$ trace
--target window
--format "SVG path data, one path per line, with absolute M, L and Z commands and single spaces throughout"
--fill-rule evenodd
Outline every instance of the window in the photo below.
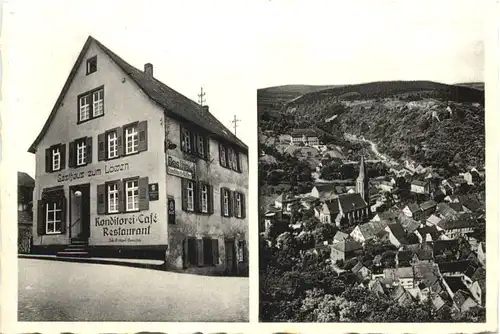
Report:
M 222 193 L 223 199 L 223 203 L 222 210 L 223 216 L 229 216 L 229 200 L 230 194 L 229 190 L 225 189 L 224 188 Z
M 202 184 L 201 187 L 201 212 L 204 213 L 208 213 L 208 185 L 204 184 Z
M 52 149 L 52 170 L 56 171 L 60 169 L 61 165 L 61 157 L 60 148 L 58 147 Z
M 108 196 L 107 201 L 108 199 L 108 213 L 114 213 L 119 212 L 118 197 L 119 195 L 117 182 L 112 184 L 109 184 L 108 187 L 107 192 Z
M 194 184 L 192 181 L 188 181 L 187 184 L 187 211 L 194 211 Z
M 90 117 L 90 109 L 89 96 L 87 95 L 83 96 L 81 96 L 79 102 L 79 120 L 80 122 L 88 120 Z
M 137 127 L 134 125 L 125 128 L 125 138 L 126 148 L 125 153 L 126 155 L 136 153 L 138 152 L 138 147 L 139 141 Z
M 244 257 L 245 251 L 245 241 L 243 240 L 239 240 L 237 246 L 237 258 L 238 262 L 244 262 L 245 260 L 245 255 Z
M 46 149 L 45 154 L 46 154 L 45 167 L 46 173 L 50 173 L 52 172 L 59 171 L 65 168 L 65 164 L 66 144 L 56 144 Z
M 87 60 L 86 73 L 88 75 L 97 71 L 97 56 L 93 56 L 95 57 L 92 57 Z
M 54 201 L 55 202 L 50 202 L 45 205 L 46 210 L 45 211 L 46 215 L 45 219 L 46 225 L 46 234 L 52 234 L 61 233 L 62 217 L 62 210 L 61 203 Z
M 245 218 L 245 207 L 244 194 L 238 192 L 234 192 L 234 216 L 238 218 Z
M 214 239 L 206 237 L 201 239 L 197 239 L 192 237 L 188 237 L 188 238 L 184 240 L 184 248 L 183 257 L 184 267 L 197 266 L 199 267 L 204 266 L 214 266 L 219 264 L 219 250 L 218 239 Z
M 112 159 L 118 157 L 118 136 L 116 131 L 114 131 L 107 134 L 107 145 L 108 159 Z
M 84 122 L 104 115 L 104 90 L 103 86 L 93 90 L 82 94 L 78 98 L 78 123 Z
M 104 89 L 100 89 L 92 93 L 93 109 L 93 117 L 97 117 L 103 115 L 104 111 Z
M 190 131 L 184 128 L 183 127 L 181 134 L 181 148 L 184 152 L 191 153 L 191 135 Z
M 86 164 L 86 145 L 84 140 L 80 140 L 82 141 L 77 141 L 76 145 L 77 161 L 77 166 L 81 166 Z
M 139 189 L 138 180 L 128 180 L 130 181 L 126 181 L 125 185 L 126 203 L 126 210 L 127 212 L 134 211 L 138 211 L 139 209 Z
M 220 162 L 221 166 L 226 167 L 227 167 L 227 157 L 226 148 L 222 145 L 220 144 L 219 150 Z
M 205 139 L 203 136 L 199 135 L 197 135 L 197 154 L 202 157 L 205 157 Z

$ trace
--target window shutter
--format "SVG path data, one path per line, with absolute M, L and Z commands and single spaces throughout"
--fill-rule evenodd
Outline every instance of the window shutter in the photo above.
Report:
M 121 212 L 125 212 L 125 198 L 126 194 L 124 192 L 123 181 L 119 180 L 116 184 L 117 184 L 118 200 L 118 211 Z
M 123 129 L 122 127 L 118 127 L 113 131 L 116 131 L 117 141 L 117 153 L 119 157 L 124 155 L 124 150 L 123 133 Z
M 101 161 L 106 160 L 107 156 L 106 155 L 106 134 L 104 133 L 100 133 L 102 134 L 98 134 L 98 161 Z
M 61 170 L 66 168 L 66 144 L 61 144 L 60 147 L 61 160 L 60 167 L 61 165 Z
M 234 192 L 232 191 L 228 191 L 229 195 L 229 217 L 232 217 L 234 214 L 234 203 L 235 199 Z
M 181 181 L 181 185 L 182 203 L 182 209 L 183 211 L 187 211 L 187 180 L 182 178 Z
M 87 141 L 86 146 L 87 144 L 86 151 L 86 160 L 87 164 L 93 163 L 92 162 L 92 137 L 87 137 Z
M 44 235 L 46 230 L 45 227 L 45 202 L 42 200 L 38 200 L 37 203 L 37 234 L 40 235 Z
M 219 254 L 218 243 L 218 239 L 213 239 L 211 240 L 212 244 L 212 264 L 214 265 L 218 265 L 219 263 Z
M 241 217 L 242 219 L 246 218 L 246 202 L 245 204 L 246 199 L 244 194 L 240 193 L 241 203 Z
M 242 172 L 241 165 L 241 154 L 237 152 L 236 153 L 235 152 L 236 156 L 237 167 L 236 167 L 238 172 Z
M 225 216 L 224 211 L 224 196 L 225 188 L 221 187 L 220 190 L 220 208 L 221 216 Z
M 75 143 L 74 141 L 69 143 L 69 152 L 68 167 L 72 168 L 75 167 L 76 163 L 76 152 Z
M 196 240 L 197 248 L 197 261 L 198 266 L 203 266 L 204 264 L 203 244 L 203 240 L 202 239 L 198 239 Z
M 61 233 L 64 234 L 66 233 L 67 221 L 66 216 L 67 218 L 67 198 L 63 196 L 63 197 L 60 198 L 61 208 L 62 208 L 61 213 Z
M 183 267 L 184 269 L 188 267 L 188 258 L 189 260 L 188 253 L 188 242 L 187 238 L 185 238 L 182 243 L 183 243 Z
M 190 148 L 189 153 L 195 153 L 197 152 L 196 137 L 196 136 L 193 131 L 189 131 L 190 139 Z
M 104 184 L 98 184 L 97 187 L 97 213 L 101 215 L 106 213 L 106 201 L 107 203 L 106 196 L 106 185 Z
M 145 210 L 149 210 L 149 206 L 148 189 L 149 180 L 148 177 L 143 177 L 138 179 L 139 197 L 139 210 L 141 211 Z
M 210 151 L 209 138 L 210 137 L 206 136 L 203 138 L 204 142 L 204 158 L 209 158 L 210 156 Z
M 213 193 L 213 186 L 209 185 L 208 186 L 208 212 L 209 214 L 213 214 L 214 212 Z
M 194 211 L 200 213 L 202 209 L 202 193 L 202 182 L 200 181 L 197 182 L 193 181 L 194 193 Z
M 143 151 L 147 151 L 148 147 L 148 140 L 147 125 L 147 121 L 142 121 L 138 123 L 138 151 L 141 152 Z
M 245 240 L 241 240 L 239 243 L 239 245 L 241 249 L 241 256 L 242 254 L 241 262 L 246 262 L 247 256 L 248 256 L 247 253 L 246 242 Z
M 48 173 L 52 172 L 52 160 L 50 147 L 45 150 L 45 172 Z

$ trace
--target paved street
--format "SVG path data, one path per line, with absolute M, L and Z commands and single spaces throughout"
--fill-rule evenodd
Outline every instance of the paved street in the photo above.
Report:
M 248 278 L 230 277 L 213 277 L 174 273 L 112 265 L 78 263 L 28 259 L 19 259 L 19 294 L 18 321 L 222 321 L 248 321 Z

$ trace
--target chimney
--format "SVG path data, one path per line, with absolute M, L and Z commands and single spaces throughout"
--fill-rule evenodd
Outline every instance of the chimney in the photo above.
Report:
M 153 78 L 153 65 L 150 63 L 146 63 L 144 66 L 144 72 L 148 77 Z
M 204 105 L 203 108 L 203 112 L 207 112 L 208 114 L 209 110 L 209 106 L 208 105 Z

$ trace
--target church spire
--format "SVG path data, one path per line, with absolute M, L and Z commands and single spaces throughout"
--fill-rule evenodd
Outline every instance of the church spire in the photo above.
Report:
M 364 156 L 361 156 L 360 166 L 359 170 L 359 174 L 358 179 L 364 179 L 365 177 L 365 167 Z
M 367 175 L 365 165 L 364 156 L 361 156 L 359 171 L 359 175 L 356 181 L 356 192 L 359 193 L 366 203 L 369 203 L 369 180 Z

